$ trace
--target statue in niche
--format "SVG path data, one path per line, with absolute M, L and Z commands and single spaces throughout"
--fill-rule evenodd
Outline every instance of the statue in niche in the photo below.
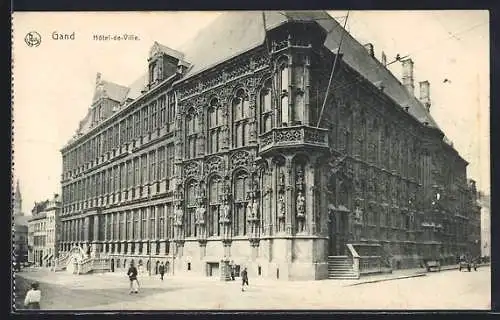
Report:
M 182 207 L 179 203 L 176 207 L 174 214 L 175 221 L 175 225 L 179 227 L 182 226 L 183 222 L 183 217 L 184 213 L 183 212 Z
M 277 209 L 280 218 L 284 218 L 286 214 L 285 201 L 284 196 L 281 192 L 278 197 L 278 211 Z
M 284 196 L 281 192 L 278 196 L 277 208 L 279 224 L 278 227 L 278 231 L 280 232 L 284 232 L 285 230 L 285 219 L 286 215 L 285 200 Z
M 297 214 L 299 217 L 303 217 L 305 214 L 305 198 L 302 192 L 298 192 L 297 199 L 297 204 L 296 202 L 297 208 Z
M 198 207 L 197 207 L 195 212 L 196 216 L 196 223 L 199 224 L 204 224 L 205 222 L 205 217 L 206 209 L 204 205 L 202 200 L 199 200 Z
M 296 202 L 297 208 L 298 228 L 299 233 L 304 231 L 305 206 L 305 198 L 301 191 L 300 193 L 299 191 Z
M 222 207 L 223 217 L 223 221 L 225 222 L 229 222 L 231 217 L 229 216 L 231 215 L 230 211 L 230 207 L 228 199 L 226 198 Z
M 282 187 L 286 186 L 285 185 L 285 176 L 283 172 L 280 172 L 279 175 L 279 185 Z
M 302 169 L 303 168 L 298 168 L 296 175 L 296 184 L 300 186 L 298 187 L 301 188 L 303 183 L 304 183 L 304 173 Z

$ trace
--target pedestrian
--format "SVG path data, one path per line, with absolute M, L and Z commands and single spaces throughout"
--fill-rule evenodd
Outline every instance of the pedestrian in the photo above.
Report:
M 139 290 L 140 285 L 137 278 L 138 274 L 137 268 L 134 266 L 133 262 L 131 262 L 127 274 L 129 278 L 130 284 L 130 294 L 135 293 L 137 294 Z M 136 286 L 134 289 L 134 283 L 135 281 Z
M 231 266 L 231 280 L 234 281 L 235 279 L 235 266 L 233 263 Z
M 242 282 L 242 286 L 241 290 L 244 291 L 245 291 L 244 289 L 245 283 L 247 286 L 249 285 L 248 280 L 248 274 L 246 266 L 241 273 Z
M 159 267 L 159 271 L 161 278 L 162 282 L 164 279 L 165 267 L 162 261 Z
M 35 283 L 32 283 L 31 288 L 27 293 L 25 298 L 24 305 L 29 309 L 40 309 L 41 292 L 39 289 L 39 285 L 36 281 Z

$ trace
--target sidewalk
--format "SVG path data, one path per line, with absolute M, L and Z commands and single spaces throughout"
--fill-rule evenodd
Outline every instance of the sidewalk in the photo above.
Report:
M 403 269 L 397 270 L 393 270 L 392 273 L 380 274 L 373 275 L 363 276 L 359 279 L 350 281 L 352 282 L 344 286 L 353 286 L 371 283 L 375 283 L 383 281 L 397 280 L 402 279 L 425 276 L 430 273 L 438 273 L 443 271 L 458 270 L 459 268 L 458 264 L 454 265 L 447 265 L 441 267 L 440 271 L 433 271 L 429 272 L 424 268 Z M 485 266 L 489 266 L 489 263 L 485 264 L 478 264 L 478 269 Z

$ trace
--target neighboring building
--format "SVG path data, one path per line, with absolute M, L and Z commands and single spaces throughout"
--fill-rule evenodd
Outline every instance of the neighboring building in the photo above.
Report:
M 35 205 L 32 211 L 32 217 L 29 221 L 29 243 L 30 247 L 29 256 L 29 261 L 33 263 L 37 266 L 49 267 L 53 265 L 54 258 L 57 257 L 59 249 L 61 200 L 58 194 L 55 194 L 53 199 L 35 203 Z
M 480 191 L 479 196 L 479 204 L 481 207 L 481 256 L 485 256 L 490 257 L 491 255 L 491 219 L 490 221 L 491 213 L 491 196 Z
M 284 279 L 321 279 L 335 276 L 334 259 L 350 264 L 360 254 L 359 268 L 365 272 L 384 263 L 395 268 L 413 267 L 428 259 L 455 264 L 457 256 L 473 250 L 469 236 L 476 214 L 472 199 L 474 191 L 466 176 L 467 163 L 456 151 L 432 118 L 428 81 L 420 82 L 420 100 L 414 97 L 413 61 L 402 60 L 403 74 L 402 84 L 374 55 L 373 45 L 363 46 L 345 32 L 330 93 L 325 101 L 330 74 L 344 29 L 326 12 L 265 12 L 265 22 L 261 12 L 230 12 L 222 14 L 185 47 L 177 51 L 154 42 L 148 57 L 148 73 L 129 88 L 106 81 L 98 74 L 92 103 L 75 136 L 62 149 L 63 228 L 61 250 L 67 252 L 77 245 L 91 255 L 98 253 L 110 257 L 112 269 L 126 267 L 131 260 L 150 268 L 165 260 L 177 273 L 193 273 L 226 278 L 229 265 L 247 266 L 250 275 Z
M 13 222 L 14 237 L 13 242 L 13 253 L 15 261 L 22 263 L 28 261 L 28 218 L 30 217 L 25 216 L 22 210 L 22 198 L 19 185 L 19 181 L 17 181 L 14 195 L 13 200 L 13 206 L 12 210 Z

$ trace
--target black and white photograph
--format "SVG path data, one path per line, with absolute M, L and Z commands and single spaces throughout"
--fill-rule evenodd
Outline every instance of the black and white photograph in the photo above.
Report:
M 12 312 L 88 311 L 209 310 L 491 310 L 490 149 L 490 18 L 488 10 L 326 11 L 233 11 L 12 12 L 12 282 Z

